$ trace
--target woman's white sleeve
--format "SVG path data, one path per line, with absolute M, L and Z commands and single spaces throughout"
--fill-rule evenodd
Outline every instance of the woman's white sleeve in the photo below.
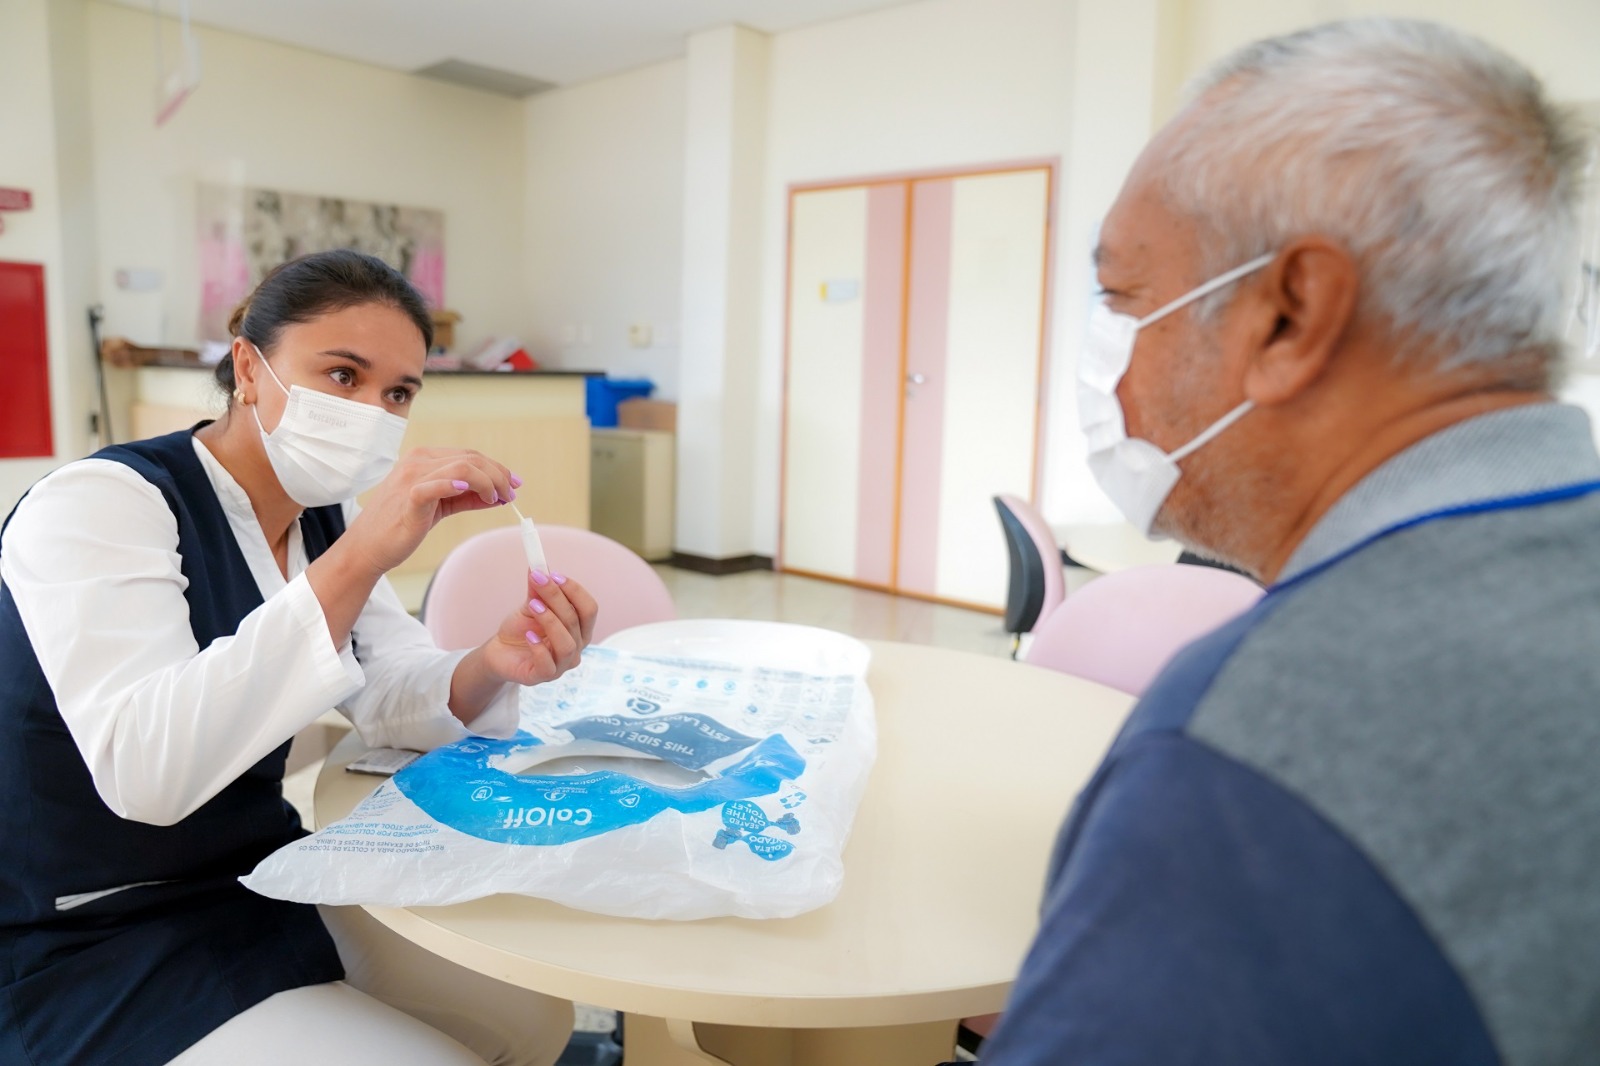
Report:
M 0 577 L 11 594 L 58 707 L 106 805 L 121 817 L 159 825 L 171 825 L 193 812 L 258 761 L 324 712 L 359 691 L 366 679 L 349 649 L 335 649 L 319 602 L 302 574 L 248 615 L 235 633 L 200 650 L 191 629 L 175 519 L 160 491 L 123 463 L 90 459 L 64 466 L 36 485 L 18 508 L 0 546 Z
M 448 708 L 453 671 L 468 651 L 443 651 L 436 646 L 424 626 L 406 612 L 387 579 L 380 581 L 354 626 L 355 653 L 367 680 L 366 686 L 339 706 L 368 745 L 427 751 L 473 734 L 509 737 L 516 730 L 518 686 L 508 684 L 472 722 L 469 730 Z

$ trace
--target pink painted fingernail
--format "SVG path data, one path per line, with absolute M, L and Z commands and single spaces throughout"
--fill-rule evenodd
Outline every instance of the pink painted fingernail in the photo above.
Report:
M 542 614 L 546 612 L 547 608 L 538 598 L 529 600 L 529 608 L 536 614 Z
M 538 645 L 542 643 L 542 642 L 538 635 L 531 630 L 525 632 L 525 637 L 531 644 Z
M 517 493 L 513 487 L 512 489 L 508 490 L 509 496 L 510 501 L 514 501 L 517 497 Z
M 510 482 L 514 488 L 519 488 L 524 484 L 523 479 L 513 473 L 510 476 Z
M 541 571 L 533 569 L 530 573 L 532 578 L 536 585 L 542 586 L 549 583 L 549 578 Z
M 499 504 L 505 502 L 500 497 L 497 490 L 493 490 L 492 493 L 492 498 L 490 502 L 494 504 Z
M 558 585 L 565 585 L 568 579 L 560 574 L 552 574 L 551 577 Z
M 458 480 L 452 480 L 452 485 L 458 492 L 468 490 L 470 486 L 467 482 Z

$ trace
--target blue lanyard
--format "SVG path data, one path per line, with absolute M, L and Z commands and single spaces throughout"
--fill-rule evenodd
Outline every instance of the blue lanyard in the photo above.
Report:
M 1418 515 L 1385 528 L 1288 580 L 1269 587 L 1267 595 L 1274 596 L 1319 574 L 1390 535 L 1433 522 L 1457 517 L 1527 508 L 1579 498 L 1600 491 L 1600 480 L 1593 480 L 1520 495 L 1476 501 Z

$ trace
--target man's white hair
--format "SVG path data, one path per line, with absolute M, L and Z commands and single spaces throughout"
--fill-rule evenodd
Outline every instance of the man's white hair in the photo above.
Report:
M 1174 208 L 1200 222 L 1203 265 L 1215 274 L 1302 236 L 1319 233 L 1339 241 L 1357 258 L 1362 272 L 1358 311 L 1385 319 L 1405 352 L 1411 340 L 1432 351 L 1441 370 L 1495 367 L 1531 384 L 1545 385 L 1555 376 L 1567 314 L 1565 293 L 1577 272 L 1578 210 L 1588 145 L 1576 117 L 1552 105 L 1537 78 L 1517 61 L 1470 35 L 1431 22 L 1371 19 L 1338 22 L 1249 45 L 1220 63 L 1191 87 L 1198 106 L 1174 137 L 1166 188 Z

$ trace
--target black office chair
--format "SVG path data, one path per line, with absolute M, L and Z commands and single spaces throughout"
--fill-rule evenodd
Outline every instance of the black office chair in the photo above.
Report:
M 1195 565 L 1225 570 L 1249 578 L 1253 581 L 1257 580 L 1255 576 L 1230 564 L 1213 559 L 1186 549 L 1180 555 L 1177 562 L 1181 564 Z
M 1025 501 L 1013 496 L 1001 495 L 992 497 L 1007 547 L 1009 566 L 1004 622 L 1005 630 L 1013 635 L 1012 658 L 1016 657 L 1022 634 L 1030 632 L 1046 609 L 1055 607 L 1065 595 L 1064 565 L 1077 565 L 1065 552 L 1056 546 L 1053 535 L 1041 515 Z

